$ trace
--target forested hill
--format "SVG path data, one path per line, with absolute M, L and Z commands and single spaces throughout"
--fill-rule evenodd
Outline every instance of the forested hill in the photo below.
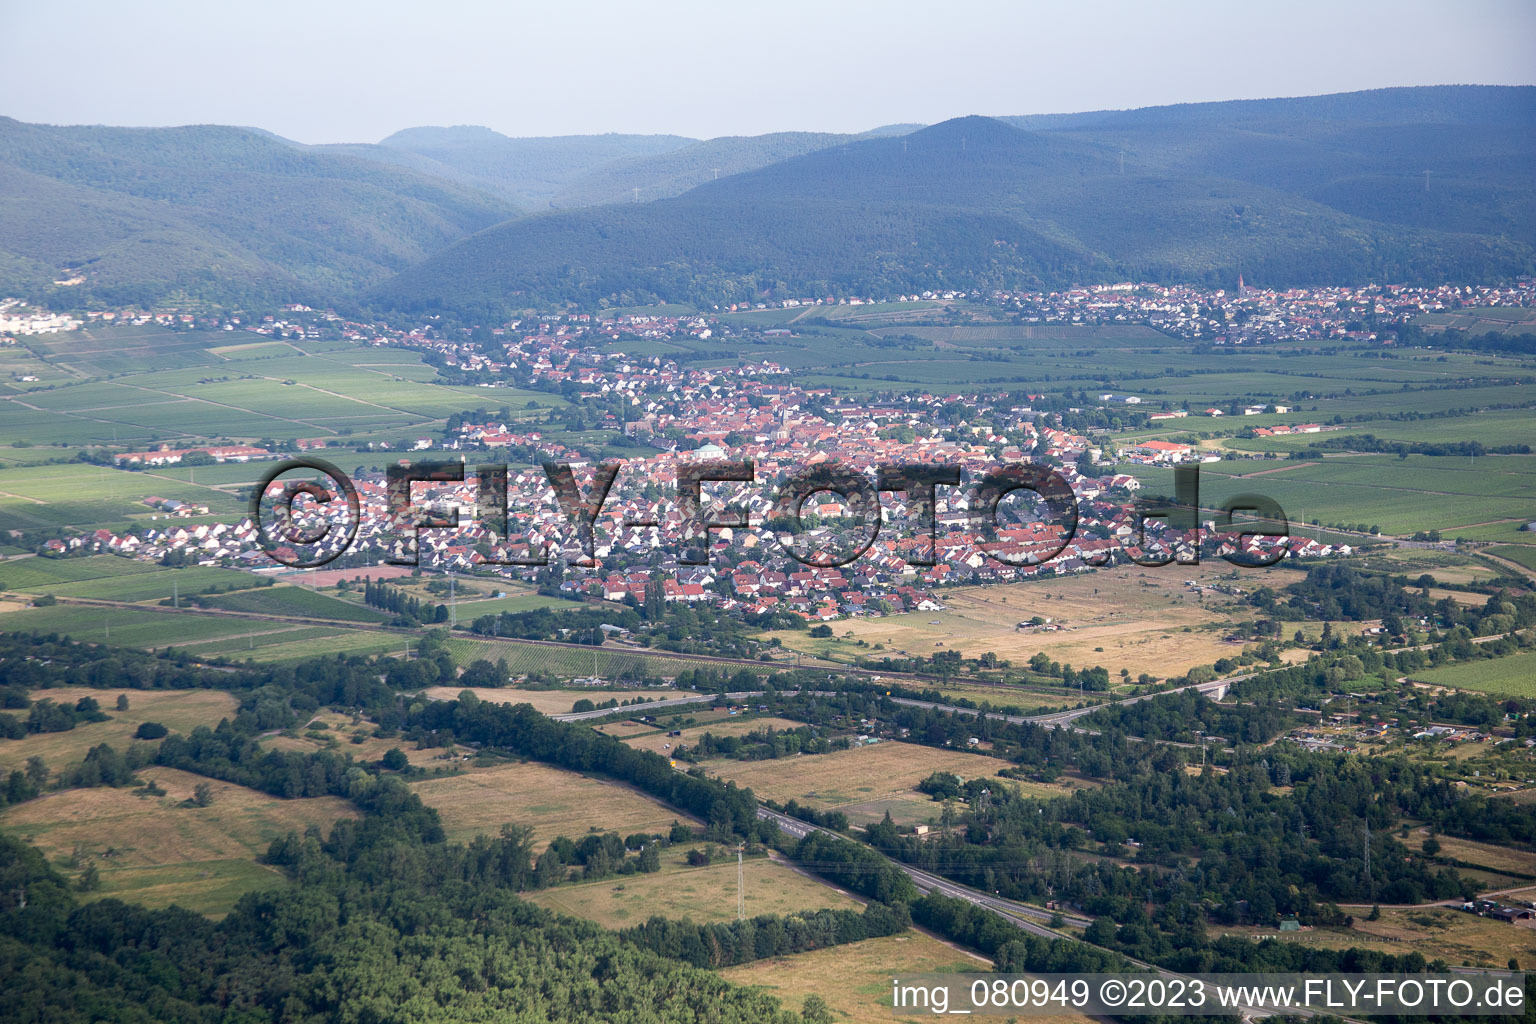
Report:
M 264 132 L 221 126 L 144 129 L 43 126 L 0 117 L 0 294 L 36 294 L 75 272 L 85 280 L 67 291 L 67 301 L 153 305 L 181 293 L 223 301 L 324 301 L 349 296 L 463 237 L 516 214 L 516 207 L 501 198 L 412 170 L 296 146 Z
M 404 154 L 429 160 L 466 182 L 495 191 L 520 206 L 530 209 L 546 209 L 551 199 L 586 174 L 619 162 L 657 157 L 696 144 L 697 140 L 675 135 L 608 134 L 513 138 L 481 126 L 419 127 L 397 132 L 368 150 L 389 160 Z
M 528 218 L 473 237 L 389 283 L 377 295 L 407 308 L 494 306 L 559 301 L 682 299 L 708 303 L 781 295 L 890 293 L 924 288 L 1058 285 L 1130 277 L 1213 283 L 1303 284 L 1325 282 L 1489 279 L 1525 272 L 1532 266 L 1530 135 L 1536 89 L 1412 89 L 1243 105 L 1214 104 L 1057 120 L 1031 132 L 991 118 L 962 117 L 903 136 L 859 139 L 701 185 L 674 199 Z
M 1302 98 L 1230 101 L 1075 114 L 1002 118 L 1016 127 L 1052 133 L 1125 151 L 1127 168 L 1150 168 L 1178 174 L 1211 174 L 1280 189 L 1362 217 L 1443 230 L 1495 234 L 1536 244 L 1536 179 L 1528 171 L 1536 162 L 1536 87 L 1446 86 L 1385 89 Z

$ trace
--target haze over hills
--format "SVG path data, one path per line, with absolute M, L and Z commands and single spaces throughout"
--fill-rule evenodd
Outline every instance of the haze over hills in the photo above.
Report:
M 708 181 L 750 170 L 852 140 L 858 136 L 824 133 L 786 132 L 748 137 L 726 137 L 698 142 L 658 155 L 616 161 L 600 166 L 570 181 L 551 203 L 554 207 L 565 208 L 635 201 L 649 201 L 678 195 Z
M 1528 272 L 1532 266 L 1530 136 L 1536 89 L 1458 87 L 1173 108 L 1057 119 L 1054 131 L 1026 131 L 993 118 L 963 117 L 907 135 L 848 142 L 699 186 L 677 198 L 524 218 L 472 237 L 394 279 L 376 293 L 380 301 L 408 308 L 490 308 L 556 302 L 681 300 L 710 304 L 768 297 L 894 293 L 925 289 L 1053 286 L 1130 277 L 1222 284 L 1244 273 L 1251 282 L 1281 284 L 1358 281 L 1480 279 Z M 1422 169 L 1443 169 L 1425 197 Z M 1343 112 L 1339 121 L 1318 120 L 1332 108 Z
M 404 309 L 499 310 L 544 304 L 684 300 L 708 305 L 764 297 L 911 292 L 934 288 L 1037 287 L 1129 278 L 1277 285 L 1368 280 L 1483 280 L 1531 272 L 1536 235 L 1536 88 L 1467 86 L 1377 90 L 1328 96 L 1002 118 L 964 117 L 919 130 L 892 124 L 857 136 L 793 132 L 700 141 L 669 135 L 607 135 L 514 139 L 482 127 L 411 128 L 371 145 L 303 146 L 258 129 L 206 126 L 165 129 L 37 126 L 0 118 L 0 290 L 64 304 L 97 301 L 157 302 L 178 293 L 228 304 L 254 301 L 363 302 Z M 49 283 L 78 274 L 85 283 L 60 290 Z
M 447 128 L 425 127 L 406 129 L 383 139 L 376 148 L 425 158 L 450 169 L 465 181 L 498 192 L 520 206 L 535 210 L 547 207 L 550 201 L 572 182 L 598 168 L 624 159 L 652 157 L 690 146 L 698 140 L 672 135 L 603 134 L 532 138 L 512 138 L 476 125 Z
M 315 301 L 351 294 L 473 232 L 514 215 L 517 209 L 502 198 L 435 177 L 346 156 L 305 150 L 264 133 L 224 126 L 141 129 L 39 126 L 0 117 L 0 282 L 9 294 L 39 294 L 51 281 L 79 274 L 85 284 L 59 293 L 60 300 L 152 304 L 180 293 L 221 302 L 264 300 Z
M 1212 174 L 1284 190 L 1361 217 L 1444 230 L 1499 234 L 1536 244 L 1536 177 L 1528 172 L 1536 162 L 1536 91 L 1528 87 L 1457 86 L 1404 88 L 1275 100 L 1248 100 L 1072 114 L 1000 118 L 1016 127 L 1053 133 L 1123 150 L 1128 168 L 1147 167 L 1175 174 Z

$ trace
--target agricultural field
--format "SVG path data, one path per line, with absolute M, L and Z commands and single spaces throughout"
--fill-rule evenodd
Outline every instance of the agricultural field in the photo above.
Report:
M 605 689 L 586 687 L 563 689 L 522 689 L 507 687 L 503 688 L 469 688 L 480 700 L 491 703 L 519 704 L 527 703 L 543 714 L 551 715 L 570 713 L 576 700 L 587 699 L 599 704 L 615 698 L 622 703 L 642 696 L 658 700 L 687 696 L 688 692 L 674 689 Z M 447 685 L 430 687 L 422 691 L 423 696 L 434 699 L 452 700 L 466 688 Z M 701 702 L 707 706 L 707 698 Z
M 755 986 L 779 998 L 784 1007 L 798 1011 L 807 995 L 815 994 L 825 999 L 839 1024 L 916 1024 L 936 1019 L 931 1011 L 899 1013 L 892 1007 L 891 984 L 892 974 L 990 973 L 992 962 L 915 930 L 904 933 L 722 969 L 721 976 L 734 983 Z M 1030 1017 L 1041 1022 L 1086 1021 L 1085 1017 Z
M 1536 332 L 1536 311 L 1521 307 L 1506 307 L 1488 306 L 1448 312 L 1433 312 L 1423 313 L 1415 319 L 1414 323 L 1428 331 L 1452 329 L 1464 331 L 1473 334 L 1498 333 L 1510 333 L 1515 334 Z
M 155 566 L 154 571 L 94 579 L 35 589 L 40 592 L 60 597 L 73 597 L 133 603 L 180 599 L 184 608 L 187 597 L 258 587 L 264 581 L 240 570 L 198 566 L 171 569 Z
M 217 596 L 207 599 L 209 606 L 227 610 L 261 614 L 293 616 L 365 623 L 380 623 L 389 618 L 384 613 L 356 602 L 345 600 L 303 587 L 291 585 L 276 585 L 270 587 Z
M 1516 563 L 1528 569 L 1536 570 L 1536 545 L 1497 545 L 1485 549 L 1485 553 Z M 1530 537 L 1534 535 L 1524 532 L 1521 536 Z
M 1282 463 L 1270 466 L 1226 462 L 1201 466 L 1201 504 L 1211 508 L 1240 493 L 1258 492 L 1281 504 L 1296 534 L 1311 534 L 1298 526 L 1316 519 L 1326 524 L 1379 526 L 1385 534 L 1404 535 L 1431 530 L 1458 534 L 1497 521 L 1524 521 L 1536 499 L 1536 456 L 1493 456 L 1475 460 L 1455 457 L 1359 455 L 1328 458 L 1320 462 Z M 1172 493 L 1172 470 L 1153 467 L 1121 467 L 1139 478 L 1148 493 Z
M 26 556 L 0 561 L 0 589 L 41 593 L 63 584 L 156 572 L 157 566 L 111 555 L 93 555 L 88 557 L 61 559 Z
M 1287 568 L 1238 569 L 1224 562 L 1206 562 L 1198 566 L 1118 567 L 1073 577 L 937 591 L 945 610 L 841 621 L 832 624 L 836 637 L 817 641 L 802 630 L 770 633 L 787 647 L 831 659 L 888 654 L 929 657 L 939 649 L 957 649 L 970 658 L 989 651 L 1020 666 L 1037 652 L 1079 668 L 1102 664 L 1113 676 L 1126 668 L 1133 678 L 1144 672 L 1163 678 L 1241 651 L 1242 646 L 1224 641 L 1228 623 L 1248 616 L 1242 608 L 1222 609 L 1234 600 L 1219 594 L 1194 594 L 1184 581 L 1232 583 L 1246 590 L 1282 586 L 1296 578 Z M 1016 628 L 1035 615 L 1051 619 L 1056 631 Z
M 286 642 L 257 648 L 248 654 L 249 659 L 261 663 L 283 663 L 343 654 L 363 657 L 403 652 L 397 638 L 384 632 L 351 630 L 328 635 L 296 639 Z M 239 657 L 238 652 L 226 656 Z
M 103 884 L 99 894 L 155 907 L 175 905 L 216 917 L 226 913 L 243 893 L 288 884 L 281 872 L 255 863 L 274 838 L 315 825 L 325 832 L 338 820 L 359 816 L 350 803 L 335 797 L 283 800 L 243 787 L 164 767 L 149 767 L 138 772 L 140 779 L 154 782 L 167 792 L 163 798 L 121 789 L 97 788 L 60 791 L 0 812 L 0 830 L 30 841 L 69 876 L 83 868 L 86 857 L 96 864 Z M 205 807 L 183 806 L 199 783 L 212 787 L 212 803 Z
M 663 854 L 663 869 L 655 873 L 611 877 L 598 881 L 563 885 L 534 893 L 525 898 L 550 910 L 590 920 L 602 926 L 616 929 L 639 924 L 654 916 L 705 923 L 734 921 L 737 907 L 737 867 L 734 855 L 708 866 L 687 867 L 673 848 Z M 863 905 L 847 893 L 808 877 L 784 862 L 756 856 L 743 862 L 744 909 L 748 918 L 762 914 L 786 915 L 818 909 L 858 909 Z
M 29 466 L 0 473 L 0 529 L 29 530 L 62 526 L 83 529 L 129 524 L 146 524 L 167 518 L 143 503 L 149 497 L 173 499 L 208 507 L 211 519 L 240 517 L 246 504 L 234 494 L 208 486 L 160 476 L 154 471 L 139 472 L 79 463 Z M 200 517 L 176 520 L 189 526 L 207 520 Z M 4 402 L 0 402 L 0 419 L 4 414 Z
M 1012 763 L 981 754 L 884 740 L 877 744 L 817 755 L 804 755 L 761 761 L 711 760 L 701 765 L 712 776 L 751 789 L 759 797 L 782 803 L 792 800 L 817 809 L 843 811 L 854 825 L 876 822 L 888 811 L 898 824 L 915 824 L 938 818 L 941 804 L 915 789 L 918 782 L 937 771 L 951 772 L 965 780 L 995 776 Z M 1067 786 L 1006 782 L 1002 785 L 1018 785 L 1034 796 L 1060 795 L 1069 791 Z
M 530 762 L 469 769 L 456 775 L 413 782 L 410 787 L 427 804 L 438 810 L 450 840 L 465 841 L 479 834 L 497 835 L 504 823 L 530 827 L 540 848 L 560 834 L 576 840 L 591 831 L 666 833 L 675 821 L 687 821 L 687 816 L 670 809 L 624 785 Z
M 1411 675 L 1414 680 L 1457 688 L 1517 697 L 1536 697 L 1536 653 L 1527 652 L 1498 658 L 1416 671 Z
M 62 604 L 53 607 L 25 608 L 0 612 L 0 630 L 15 632 L 57 633 L 82 641 L 155 650 L 194 644 L 200 641 L 245 637 L 251 628 L 251 620 L 210 616 L 149 607 L 133 608 L 102 606 L 70 605 Z
M 239 701 L 228 692 L 216 690 L 143 690 L 61 687 L 29 691 L 30 699 L 73 704 L 84 696 L 94 697 L 109 717 L 108 721 L 81 724 L 68 731 L 30 734 L 20 739 L 0 740 L 0 774 L 21 768 L 29 757 L 40 756 L 55 773 L 83 759 L 89 748 L 105 742 L 121 751 L 134 741 L 131 737 L 141 723 L 148 721 L 159 722 L 172 731 L 186 734 L 199 725 L 216 726 L 221 719 L 235 714 Z M 125 711 L 114 710 L 118 696 L 127 695 L 131 706 Z
M 375 349 L 343 343 L 247 341 L 232 332 L 169 332 L 157 328 L 89 328 L 36 341 L 31 348 L 53 369 L 56 386 L 0 395 L 0 443 L 47 441 L 64 445 L 192 439 L 256 440 L 330 436 L 345 437 L 418 432 L 453 413 L 493 403 L 522 407 L 533 392 L 499 388 L 491 400 L 482 390 L 436 384 L 436 372 L 414 352 Z M 566 404 L 554 396 L 538 394 L 542 406 Z
M 459 664 L 464 665 L 476 659 L 492 661 L 506 660 L 508 670 L 515 676 L 541 672 L 558 678 L 581 678 L 595 675 L 608 680 L 665 680 L 691 669 L 725 670 L 733 674 L 743 668 L 764 673 L 775 671 L 777 666 L 765 664 L 760 667 L 753 665 L 720 664 L 689 656 L 647 652 L 610 645 L 586 648 L 550 646 L 456 636 L 447 640 L 447 647 Z

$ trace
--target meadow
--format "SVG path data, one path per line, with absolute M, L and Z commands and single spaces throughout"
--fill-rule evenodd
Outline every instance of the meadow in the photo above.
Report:
M 113 897 L 155 908 L 175 904 L 214 917 L 227 913 L 243 893 L 288 884 L 282 872 L 256 863 L 274 838 L 315 825 L 326 833 L 337 820 L 358 817 L 356 810 L 340 798 L 279 799 L 239 786 L 163 767 L 143 768 L 138 777 L 164 788 L 165 796 L 106 788 L 78 789 L 55 792 L 0 812 L 0 830 L 28 840 L 67 875 L 76 875 L 88 859 L 97 865 L 102 885 L 97 897 Z M 207 807 L 186 806 L 197 784 L 209 784 L 213 798 Z
M 899 935 L 882 937 L 784 957 L 776 957 L 722 970 L 721 976 L 734 983 L 755 986 L 778 998 L 786 1008 L 799 1010 L 806 996 L 814 994 L 825 999 L 839 1024 L 916 1024 L 936 1019 L 930 1010 L 899 1012 L 892 1006 L 892 975 L 967 973 L 986 974 L 993 969 L 990 961 L 916 930 Z M 1029 1018 L 1047 1024 L 1067 1021 L 1082 1022 L 1088 1018 L 1077 1016 Z
M 40 756 L 55 773 L 82 760 L 91 747 L 106 743 L 121 751 L 134 741 L 132 737 L 139 725 L 147 721 L 158 722 L 174 732 L 187 734 L 200 725 L 215 727 L 222 718 L 234 715 L 239 701 L 228 692 L 216 690 L 130 690 L 65 687 L 30 691 L 33 701 L 50 700 L 59 704 L 72 704 L 87 695 L 97 700 L 110 720 L 80 724 L 65 732 L 32 733 L 20 739 L 0 740 L 0 774 L 21 768 L 29 757 Z M 124 711 L 115 710 L 118 696 L 127 695 L 130 707 Z
M 412 782 L 411 789 L 427 804 L 438 811 L 450 840 L 466 841 L 480 834 L 495 836 L 505 824 L 531 827 L 539 849 L 561 834 L 577 841 L 590 831 L 617 831 L 623 836 L 638 832 L 665 834 L 674 822 L 690 820 L 686 815 L 670 809 L 620 783 L 530 762 L 470 768 L 460 774 Z
M 822 810 L 842 810 L 855 825 L 876 822 L 887 812 L 901 825 L 937 820 L 942 805 L 914 789 L 918 782 L 937 771 L 951 772 L 967 780 L 995 776 L 1012 764 L 980 753 L 943 749 L 896 741 L 883 741 L 876 744 L 816 755 L 801 755 L 762 761 L 709 760 L 702 765 L 710 775 L 752 790 L 759 797 L 783 803 L 790 800 Z M 1059 795 L 1068 791 L 1066 787 L 1029 784 L 1030 795 Z
M 683 864 L 675 846 L 664 853 L 662 871 L 558 886 L 528 895 L 528 900 L 550 910 L 590 920 L 602 926 L 615 929 L 637 925 L 654 916 L 705 923 L 734 921 L 737 908 L 737 866 L 734 854 L 710 866 L 690 867 Z M 848 894 L 809 877 L 784 862 L 761 857 L 745 859 L 742 870 L 745 913 L 748 918 L 763 914 L 789 915 L 817 909 L 858 909 L 863 905 Z

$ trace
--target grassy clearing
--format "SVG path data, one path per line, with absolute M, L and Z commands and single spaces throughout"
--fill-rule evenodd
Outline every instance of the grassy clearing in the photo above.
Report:
M 126 749 L 139 725 L 146 721 L 158 722 L 175 732 L 188 733 L 198 725 L 216 726 L 221 718 L 233 716 L 238 706 L 237 698 L 223 690 L 128 690 L 64 687 L 30 691 L 32 700 L 48 699 L 60 704 L 72 704 L 84 696 L 94 697 L 110 717 L 108 721 L 82 724 L 64 732 L 30 734 L 20 739 L 0 741 L 0 771 L 7 772 L 22 767 L 30 756 L 39 756 L 56 772 L 83 759 L 90 747 L 106 743 L 121 751 Z M 128 711 L 115 711 L 116 699 L 125 693 L 131 703 Z
M 780 730 L 799 728 L 803 723 L 782 718 L 765 716 L 758 718 L 735 718 L 713 723 L 698 725 L 681 730 L 681 737 L 669 737 L 666 730 L 650 732 L 630 738 L 625 737 L 641 728 L 633 723 L 617 723 L 602 727 L 602 731 L 618 736 L 631 746 L 667 755 L 676 747 L 694 744 L 707 732 L 719 737 L 744 735 L 761 728 Z M 683 712 L 689 709 L 676 709 Z
M 936 771 L 951 772 L 966 779 L 993 776 L 1012 765 L 1000 759 L 958 750 L 947 750 L 888 740 L 874 745 L 818 755 L 804 755 L 764 761 L 712 760 L 702 765 L 711 775 L 753 790 L 757 796 L 782 803 L 792 799 L 803 805 L 842 811 L 856 824 L 878 821 L 887 812 L 901 825 L 937 819 L 941 805 L 915 789 L 917 783 Z M 1059 795 L 1070 791 L 1064 786 L 1030 784 L 1025 787 L 1033 795 Z
M 1526 964 L 1536 953 L 1536 929 L 1500 922 L 1452 909 L 1439 907 L 1419 910 L 1383 908 L 1381 920 L 1369 923 L 1357 916 L 1352 930 L 1344 935 L 1360 934 L 1401 940 L 1393 945 L 1401 952 L 1418 951 L 1428 959 L 1442 958 L 1452 965 L 1486 966 L 1504 968 L 1511 956 Z
M 1491 871 L 1536 878 L 1536 852 L 1521 850 L 1471 841 L 1442 835 L 1436 837 L 1441 847 L 1438 857 L 1475 865 Z
M 686 867 L 678 856 L 668 856 L 662 871 L 558 887 L 530 895 L 529 900 L 554 911 L 591 920 L 607 928 L 621 928 L 641 923 L 653 916 L 692 920 L 699 923 L 732 921 L 736 918 L 737 872 L 735 858 L 704 867 Z M 783 863 L 760 857 L 744 861 L 743 870 L 746 914 L 749 918 L 761 914 L 787 915 L 821 908 L 857 909 L 862 905 L 849 895 L 806 876 Z
M 77 847 L 94 859 L 104 884 L 100 893 L 155 907 L 177 904 L 212 916 L 227 912 L 242 893 L 285 883 L 282 874 L 254 863 L 273 839 L 313 824 L 325 831 L 337 820 L 359 816 L 349 803 L 334 797 L 282 800 L 243 787 L 159 766 L 142 770 L 139 776 L 166 789 L 164 798 L 105 788 L 62 791 L 13 807 L 0 814 L 0 829 L 28 840 L 61 868 Z M 204 781 L 213 788 L 213 803 L 203 808 L 181 806 Z
M 733 673 L 744 667 L 756 671 L 756 666 L 722 665 L 703 660 L 685 657 L 664 657 L 610 647 L 596 648 L 567 648 L 462 637 L 453 637 L 446 643 L 459 665 L 476 659 L 505 660 L 509 671 L 516 676 L 539 672 L 566 679 L 590 676 L 595 672 L 604 679 L 670 679 L 689 669 L 727 669 Z M 763 665 L 761 672 L 771 672 L 775 666 Z
M 1411 676 L 1414 680 L 1458 688 L 1518 697 L 1536 697 L 1536 653 L 1527 652 L 1506 657 L 1418 671 Z
M 826 1000 L 839 1024 L 890 1024 L 894 1021 L 921 1023 L 936 1019 L 930 1011 L 898 1013 L 891 1004 L 891 977 L 896 974 L 979 973 L 991 971 L 991 961 L 964 952 L 918 931 L 901 935 L 882 937 L 816 951 L 769 959 L 723 970 L 719 973 L 731 982 L 758 987 L 779 998 L 786 1008 L 798 1011 L 807 995 L 815 994 Z M 1082 1017 L 1063 1017 L 1058 1020 L 1084 1021 Z M 1059 1018 L 1030 1018 L 1044 1022 Z
M 589 688 L 535 690 L 509 688 L 470 688 L 482 701 L 511 704 L 528 703 L 543 714 L 562 714 L 570 712 L 575 701 L 585 698 L 599 704 L 613 698 L 623 701 L 642 696 L 660 700 L 689 695 L 689 691 L 658 689 L 626 689 L 608 690 Z M 425 696 L 435 699 L 453 700 L 466 688 L 448 685 L 427 688 L 422 692 Z M 687 712 L 692 708 L 683 707 L 676 710 Z M 700 704 L 707 707 L 708 702 L 706 698 Z M 660 709 L 664 712 L 674 709 Z
M 540 847 L 561 834 L 576 840 L 591 831 L 665 833 L 674 822 L 687 818 L 622 785 L 535 763 L 524 763 L 469 770 L 462 774 L 412 783 L 412 788 L 423 801 L 438 810 L 450 839 L 467 840 L 479 834 L 497 835 L 505 823 L 530 826 Z

